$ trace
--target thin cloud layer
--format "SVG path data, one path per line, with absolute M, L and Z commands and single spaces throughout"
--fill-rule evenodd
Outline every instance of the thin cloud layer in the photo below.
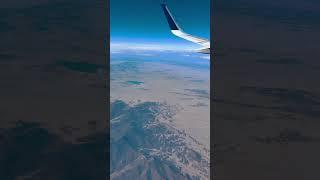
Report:
M 111 53 L 117 53 L 123 51 L 164 51 L 183 52 L 193 52 L 195 51 L 193 47 L 189 46 L 176 45 L 168 44 L 157 44 L 147 43 L 149 44 L 141 43 L 131 43 L 115 42 L 111 42 L 110 45 L 110 49 Z

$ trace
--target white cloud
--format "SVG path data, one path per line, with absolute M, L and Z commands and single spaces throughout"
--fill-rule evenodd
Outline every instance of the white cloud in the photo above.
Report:
M 203 55 L 205 56 L 200 56 L 200 58 L 208 60 L 210 60 L 210 55 Z
M 168 44 L 168 45 L 161 44 L 156 44 L 148 43 L 150 44 L 134 43 L 125 43 L 111 42 L 110 45 L 110 49 L 111 53 L 115 52 L 126 51 L 166 51 L 185 52 L 191 52 L 195 50 L 191 47 L 176 45 L 172 45 Z

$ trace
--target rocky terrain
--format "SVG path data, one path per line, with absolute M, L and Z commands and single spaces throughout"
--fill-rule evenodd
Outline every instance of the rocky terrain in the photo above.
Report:
M 111 163 L 111 179 L 168 179 L 168 177 L 175 179 L 209 179 L 209 151 L 196 140 L 186 133 L 175 128 L 162 120 L 169 119 L 175 114 L 176 109 L 161 103 L 151 102 L 145 102 L 134 105 L 129 105 L 122 101 L 118 100 L 111 103 L 111 147 L 110 151 Z

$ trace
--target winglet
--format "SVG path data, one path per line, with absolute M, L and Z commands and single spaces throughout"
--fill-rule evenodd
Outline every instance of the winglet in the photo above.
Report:
M 179 26 L 178 25 L 175 21 L 173 17 L 167 7 L 166 4 L 162 3 L 164 4 L 161 4 L 162 7 L 168 23 L 170 27 L 171 30 L 180 30 Z

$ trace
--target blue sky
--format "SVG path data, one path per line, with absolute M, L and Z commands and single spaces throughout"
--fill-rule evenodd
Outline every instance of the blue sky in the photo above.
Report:
M 131 44 L 151 44 L 168 46 L 166 45 L 174 46 L 176 45 L 190 47 L 199 47 L 199 46 L 174 36 L 170 31 L 160 5 L 161 0 L 110 0 L 110 17 L 111 43 L 124 44 L 126 43 Z M 210 35 L 210 0 L 167 0 L 166 2 L 171 12 L 180 26 L 187 33 L 202 37 L 209 39 Z

